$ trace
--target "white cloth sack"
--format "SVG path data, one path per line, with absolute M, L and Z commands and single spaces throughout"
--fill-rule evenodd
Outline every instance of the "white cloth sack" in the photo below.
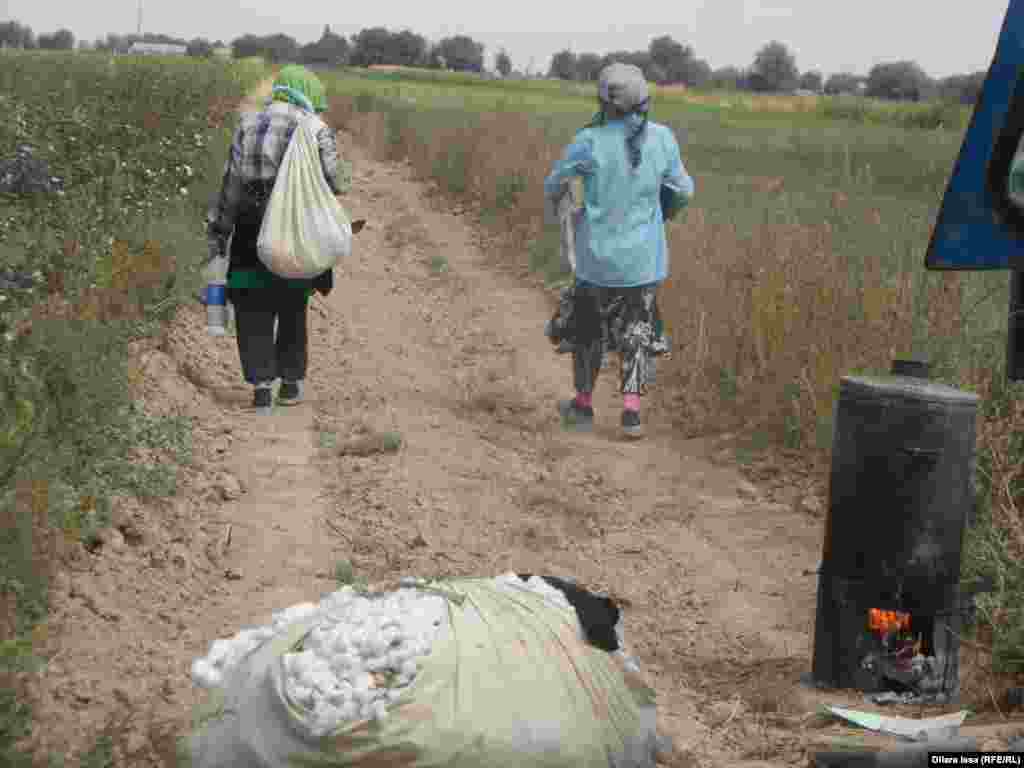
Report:
M 583 212 L 576 198 L 577 197 L 575 185 L 568 184 L 557 206 L 558 217 L 560 226 L 560 266 L 562 272 L 571 273 L 575 272 L 575 238 L 579 223 L 579 218 Z
M 323 174 L 314 126 L 321 124 L 318 118 L 303 117 L 299 120 L 285 153 L 264 216 L 258 240 L 258 255 L 261 261 L 272 273 L 287 279 L 311 279 L 334 267 L 340 259 L 347 258 L 351 254 L 352 238 L 351 223 L 344 209 L 334 195 Z
M 382 721 L 354 721 L 323 737 L 314 739 L 305 729 L 300 711 L 288 699 L 284 690 L 282 658 L 324 619 L 315 614 L 291 624 L 283 633 L 250 651 L 199 711 L 192 731 L 179 744 L 181 764 L 194 768 L 291 768 L 302 764 L 360 768 L 426 768 L 439 765 L 468 768 L 655 768 L 656 755 L 665 747 L 657 733 L 655 695 L 635 674 L 623 669 L 620 659 L 583 643 L 575 617 L 539 596 L 473 580 L 461 580 L 444 585 L 452 594 L 450 627 L 424 660 L 416 680 Z

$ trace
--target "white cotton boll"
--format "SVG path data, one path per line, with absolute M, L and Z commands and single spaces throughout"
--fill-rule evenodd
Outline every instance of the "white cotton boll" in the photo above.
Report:
M 359 624 L 352 628 L 348 635 L 349 642 L 354 646 L 358 648 L 362 648 L 367 643 L 369 630 L 364 624 Z
M 222 677 L 211 664 L 204 659 L 197 659 L 192 663 L 191 675 L 194 682 L 201 687 L 206 688 L 214 688 L 220 685 L 222 681 Z
M 231 654 L 233 646 L 232 641 L 225 639 L 218 639 L 213 642 L 207 658 L 210 663 L 214 665 L 218 665 Z
M 319 644 L 320 652 L 324 654 L 333 654 L 344 651 L 345 638 L 343 633 L 339 632 L 335 625 L 330 627 L 325 627 L 323 632 L 319 635 Z
M 315 630 L 304 638 L 303 645 L 304 650 L 312 652 L 319 652 L 323 644 L 323 639 L 322 634 Z
M 426 656 L 430 654 L 433 644 L 431 639 L 422 636 L 417 638 L 410 646 L 414 658 Z
M 307 651 L 303 651 L 298 656 L 297 663 L 297 678 L 303 685 L 312 686 L 315 680 L 316 670 L 314 663 L 315 659 L 311 653 Z
M 251 629 L 247 629 L 237 633 L 231 644 L 237 648 L 245 648 L 251 643 L 255 630 Z
M 261 644 L 271 639 L 276 635 L 272 628 L 264 626 L 254 630 L 254 639 L 260 644 Z
M 373 719 L 378 720 L 384 720 L 387 716 L 387 703 L 383 701 L 374 702 L 372 709 L 373 711 Z
M 333 672 L 339 679 L 343 677 L 345 672 L 350 668 L 348 659 L 343 655 L 335 655 L 330 658 L 329 662 Z
M 348 669 L 357 672 L 362 668 L 362 659 L 357 650 L 350 648 L 343 657 Z
M 403 661 L 399 670 L 400 674 L 405 677 L 410 678 L 414 677 L 417 673 L 418 669 L 418 663 L 412 658 Z
M 342 710 L 340 706 L 328 706 L 323 709 L 322 713 L 319 717 L 319 727 L 320 735 L 324 735 L 336 729 L 343 723 Z
M 282 656 L 282 664 L 286 678 L 291 678 L 295 676 L 297 671 L 296 658 L 296 654 L 291 653 L 287 653 Z
M 295 702 L 307 708 L 311 708 L 315 701 L 314 693 L 311 687 L 300 685 L 295 685 L 290 688 L 289 694 Z
M 344 705 L 348 698 L 342 690 L 336 689 L 324 693 L 324 700 L 337 710 Z
M 336 593 L 324 598 L 321 603 L 322 609 L 324 613 L 334 619 L 347 613 L 349 605 L 351 601 L 348 597 Z
M 336 680 L 332 676 L 328 678 L 323 677 L 317 678 L 316 684 L 313 687 L 318 701 L 327 702 L 338 694 L 338 689 Z
M 407 658 L 407 654 L 403 648 L 399 647 L 391 650 L 384 658 L 384 668 L 398 670 Z
M 329 685 L 335 678 L 326 659 L 318 657 L 313 660 L 311 667 L 311 676 L 317 686 L 322 688 L 325 685 Z
M 357 687 L 353 692 L 353 699 L 358 703 L 361 708 L 365 708 L 371 701 L 373 697 L 372 693 L 368 688 Z
M 318 611 L 318 606 L 312 603 L 302 603 L 288 608 L 273 615 L 273 624 L 280 626 L 288 625 L 310 617 Z
M 361 671 L 352 676 L 352 685 L 355 692 L 364 692 L 368 690 L 371 684 L 372 680 L 371 676 L 367 672 Z
M 371 638 L 369 645 L 371 652 L 374 657 L 380 657 L 387 653 L 388 643 L 386 639 L 380 635 Z
M 331 731 L 339 723 L 337 711 L 334 707 L 324 707 L 318 706 L 306 725 L 307 731 L 315 738 L 321 738 Z
M 356 709 L 351 700 L 347 699 L 338 704 L 336 707 L 336 723 L 340 724 L 342 722 L 353 719 Z

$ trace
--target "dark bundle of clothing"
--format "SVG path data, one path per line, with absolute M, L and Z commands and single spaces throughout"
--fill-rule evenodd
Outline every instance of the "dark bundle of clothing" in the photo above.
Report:
M 620 610 L 613 600 L 593 593 L 571 582 L 553 576 L 540 576 L 548 583 L 563 593 L 568 601 L 575 609 L 588 643 L 600 649 L 610 653 L 620 650 L 616 627 L 621 617 Z M 527 582 L 533 574 L 517 574 L 520 579 Z

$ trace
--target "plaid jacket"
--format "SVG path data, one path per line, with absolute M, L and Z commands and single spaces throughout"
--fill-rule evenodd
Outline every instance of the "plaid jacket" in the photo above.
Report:
M 225 169 L 220 193 L 207 219 L 211 251 L 220 254 L 226 253 L 226 243 L 234 228 L 240 211 L 243 207 L 261 202 L 254 199 L 252 190 L 273 182 L 302 110 L 285 102 L 274 102 L 262 112 L 243 114 L 235 134 Z M 320 120 L 316 136 L 319 147 L 322 167 L 328 184 L 335 194 L 343 194 L 349 190 L 351 183 L 351 170 L 346 162 L 339 160 L 334 131 Z

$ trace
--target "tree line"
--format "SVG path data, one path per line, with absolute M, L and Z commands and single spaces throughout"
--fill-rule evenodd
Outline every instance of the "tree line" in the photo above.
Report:
M 75 35 L 69 30 L 63 27 L 53 34 L 36 36 L 31 28 L 14 21 L 0 23 L 0 47 L 32 49 L 70 50 L 75 47 Z
M 939 99 L 970 105 L 978 100 L 986 72 L 982 71 L 939 79 L 930 78 L 913 60 L 876 64 L 865 77 L 845 72 L 835 73 L 826 79 L 816 70 L 801 72 L 789 47 L 780 41 L 770 41 L 757 52 L 750 66 L 712 69 L 707 61 L 697 56 L 693 46 L 664 35 L 652 39 L 646 50 L 619 51 L 603 54 L 562 50 L 553 56 L 547 74 L 550 78 L 594 82 L 602 68 L 613 60 L 637 65 L 651 82 L 695 88 L 773 93 L 804 91 L 829 95 L 856 94 L 887 100 L 920 101 Z M 366 28 L 348 38 L 333 32 L 326 24 L 320 39 L 302 46 L 290 35 L 242 35 L 226 45 L 221 41 L 211 42 L 205 38 L 183 39 L 157 34 L 139 36 L 110 34 L 91 43 L 79 42 L 78 47 L 124 53 L 135 42 L 183 44 L 191 56 L 211 56 L 216 48 L 230 47 L 234 58 L 258 56 L 275 63 L 296 62 L 315 67 L 395 65 L 482 73 L 485 69 L 485 46 L 464 34 L 448 37 L 434 43 L 409 30 L 393 31 L 383 27 Z M 67 28 L 37 38 L 30 28 L 11 20 L 0 25 L 0 47 L 55 49 L 71 50 L 76 46 L 75 36 Z M 494 57 L 494 67 L 504 78 L 514 74 L 511 59 L 502 49 Z
M 778 41 L 769 42 L 757 52 L 750 66 L 742 69 L 734 66 L 712 69 L 705 60 L 697 57 L 693 46 L 680 43 L 669 36 L 661 36 L 652 40 L 647 50 L 614 52 L 609 54 L 577 53 L 567 49 L 554 54 L 548 73 L 549 77 L 568 80 L 595 81 L 602 68 L 613 60 L 633 64 L 642 70 L 648 80 L 664 85 L 680 85 L 695 88 L 773 93 L 811 92 L 829 95 L 856 94 L 885 100 L 923 101 L 940 99 L 971 105 L 978 100 L 986 71 L 957 75 L 937 80 L 931 78 L 914 61 L 898 61 L 874 65 L 866 77 L 844 72 L 833 74 L 826 80 L 819 71 L 800 72 L 794 55 L 785 44 Z
M 408 30 L 392 31 L 382 27 L 365 28 L 349 38 L 333 33 L 327 25 L 319 41 L 302 46 L 288 35 L 259 36 L 245 35 L 230 43 L 235 57 L 260 56 L 274 62 L 296 61 L 304 64 L 327 66 L 344 65 L 362 67 L 389 65 L 446 69 L 469 72 L 483 72 L 485 68 L 485 46 L 465 35 L 454 35 L 432 44 L 423 36 Z

